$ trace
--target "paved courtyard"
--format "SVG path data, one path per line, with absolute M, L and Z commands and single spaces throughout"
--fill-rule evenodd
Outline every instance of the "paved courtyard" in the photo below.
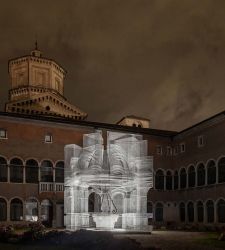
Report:
M 164 250 L 187 250 L 191 249 L 192 250 L 199 249 L 204 250 L 221 249 L 225 249 L 225 242 L 219 241 L 217 240 L 218 234 L 214 233 L 194 232 L 172 231 L 153 231 L 153 234 L 117 234 L 113 236 L 116 238 L 128 237 L 134 239 L 139 242 L 140 242 L 143 247 L 148 248 L 156 248 Z

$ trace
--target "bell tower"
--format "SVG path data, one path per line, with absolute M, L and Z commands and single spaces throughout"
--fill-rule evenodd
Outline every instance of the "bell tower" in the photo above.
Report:
M 11 88 L 9 91 L 9 100 L 6 104 L 6 112 L 11 112 L 31 114 L 41 114 L 51 116 L 57 115 L 82 120 L 88 115 L 71 104 L 64 98 L 64 81 L 66 74 L 66 70 L 53 60 L 42 56 L 42 52 L 38 49 L 38 45 L 36 40 L 34 51 L 33 49 L 28 55 L 9 60 L 8 67 L 9 74 L 11 81 Z

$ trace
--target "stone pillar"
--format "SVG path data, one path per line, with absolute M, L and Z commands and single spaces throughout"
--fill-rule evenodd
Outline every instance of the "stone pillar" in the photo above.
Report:
M 7 170 L 7 181 L 9 184 L 10 180 L 10 165 L 8 163 Z
M 24 165 L 23 168 L 23 183 L 26 183 L 26 171 L 25 173 L 26 170 Z
M 56 215 L 57 217 L 56 210 L 56 201 L 54 201 L 56 200 L 52 201 L 53 211 L 52 226 L 54 228 L 56 228 Z

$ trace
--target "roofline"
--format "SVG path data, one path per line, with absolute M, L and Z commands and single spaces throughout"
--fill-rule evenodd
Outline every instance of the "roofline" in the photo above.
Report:
M 152 129 L 147 128 L 133 127 L 125 126 L 114 124 L 96 122 L 80 120 L 76 120 L 67 118 L 54 117 L 35 115 L 30 115 L 14 113 L 4 112 L 0 112 L 0 116 L 20 118 L 32 120 L 37 120 L 41 121 L 54 122 L 65 124 L 77 125 L 84 126 L 92 127 L 96 129 L 102 128 L 109 129 L 117 130 L 121 131 L 125 131 L 134 133 L 138 133 L 151 135 L 158 136 L 167 137 L 172 139 L 173 136 L 177 135 L 177 132 L 164 130 Z
M 205 119 L 189 127 L 185 128 L 185 129 L 178 132 L 177 135 L 181 134 L 182 133 L 187 132 L 187 131 L 192 129 L 206 122 L 222 115 L 225 115 L 225 110 L 212 116 L 207 118 L 208 119 Z
M 138 119 L 148 121 L 150 122 L 150 119 L 140 117 L 133 115 L 127 115 L 129 116 L 125 116 L 120 119 L 116 124 L 120 123 L 120 122 L 126 118 L 130 118 L 133 119 L 131 118 Z

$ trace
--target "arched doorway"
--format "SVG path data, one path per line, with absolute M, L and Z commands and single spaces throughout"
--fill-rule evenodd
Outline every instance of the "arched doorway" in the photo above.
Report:
M 32 198 L 28 199 L 25 203 L 25 220 L 28 221 L 37 221 L 38 219 L 38 203 L 36 199 Z
M 53 214 L 53 207 L 52 202 L 47 199 L 46 199 L 41 202 L 41 220 L 43 224 L 47 227 L 51 227 L 52 226 Z
M 93 192 L 89 195 L 88 200 L 88 212 L 92 213 L 95 212 L 101 212 L 101 199 L 100 195 L 95 193 L 96 192 Z
M 23 220 L 23 204 L 21 200 L 17 198 L 16 198 L 12 200 L 10 206 L 10 217 L 11 221 L 19 221 Z

